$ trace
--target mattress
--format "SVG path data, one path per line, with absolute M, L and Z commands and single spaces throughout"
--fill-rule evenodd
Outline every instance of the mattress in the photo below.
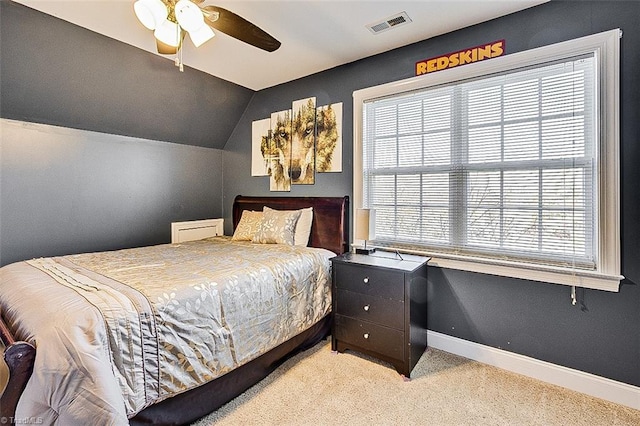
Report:
M 38 418 L 45 424 L 126 424 L 127 420 L 145 407 L 208 382 L 248 362 L 310 327 L 328 314 L 331 304 L 329 260 L 335 253 L 319 248 L 231 241 L 230 237 L 216 237 L 204 240 L 114 251 L 45 258 L 11 264 L 0 269 L 0 305 L 3 315 L 18 338 L 34 343 L 37 349 L 33 374 L 17 407 L 16 418 Z

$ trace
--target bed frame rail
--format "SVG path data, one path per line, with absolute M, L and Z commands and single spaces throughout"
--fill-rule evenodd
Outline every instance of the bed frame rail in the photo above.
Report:
M 0 361 L 0 422 L 3 424 L 15 424 L 15 412 L 18 401 L 33 371 L 35 356 L 35 347 L 29 343 L 22 341 L 16 341 L 14 337 L 10 332 L 1 315 L 0 316 L 0 351 L 2 354 Z

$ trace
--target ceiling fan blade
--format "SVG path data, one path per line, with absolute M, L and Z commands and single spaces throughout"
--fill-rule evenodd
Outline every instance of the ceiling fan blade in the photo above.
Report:
M 239 40 L 256 47 L 269 52 L 273 52 L 279 48 L 281 43 L 263 30 L 240 16 L 223 8 L 215 6 L 206 6 L 202 8 L 204 14 L 206 23 L 211 27 Z

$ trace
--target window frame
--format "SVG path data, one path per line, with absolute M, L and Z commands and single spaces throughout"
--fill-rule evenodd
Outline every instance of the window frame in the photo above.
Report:
M 434 86 L 475 78 L 577 56 L 583 54 L 593 54 L 596 60 L 596 86 L 595 101 L 598 106 L 596 125 L 598 172 L 596 186 L 598 223 L 597 237 L 598 241 L 596 267 L 593 271 L 523 262 L 437 252 L 404 250 L 415 253 L 431 256 L 430 265 L 440 267 L 558 284 L 618 292 L 620 281 L 625 278 L 620 274 L 620 218 L 619 89 L 620 47 L 621 29 L 616 29 L 604 32 L 445 70 L 358 90 L 353 92 L 353 196 L 355 208 L 363 207 L 363 104 L 368 101 L 384 97 L 397 95 Z M 362 241 L 354 239 L 354 244 L 362 245 Z M 355 216 L 353 230 L 357 227 Z

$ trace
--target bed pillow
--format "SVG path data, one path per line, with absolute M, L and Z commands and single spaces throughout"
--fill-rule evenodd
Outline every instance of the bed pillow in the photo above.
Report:
M 299 210 L 301 213 L 300 217 L 296 226 L 295 236 L 294 238 L 295 242 L 294 244 L 298 246 L 307 246 L 310 238 L 313 216 L 313 209 L 314 208 L 310 207 Z
M 310 238 L 313 216 L 313 210 L 314 209 L 311 207 L 295 210 L 276 210 L 274 211 L 286 212 L 290 212 L 299 211 L 301 214 L 296 225 L 294 239 L 294 245 L 299 246 L 307 246 Z M 271 210 L 275 210 L 268 207 L 264 207 L 264 211 Z
M 258 211 L 254 211 L 244 210 L 240 220 L 232 237 L 232 241 L 252 241 L 253 238 L 260 225 L 263 216 L 263 212 Z
M 254 243 L 269 244 L 281 244 L 294 245 L 295 239 L 295 231 L 298 220 L 301 214 L 301 211 L 281 211 L 270 209 L 265 207 L 260 225 L 252 240 Z

